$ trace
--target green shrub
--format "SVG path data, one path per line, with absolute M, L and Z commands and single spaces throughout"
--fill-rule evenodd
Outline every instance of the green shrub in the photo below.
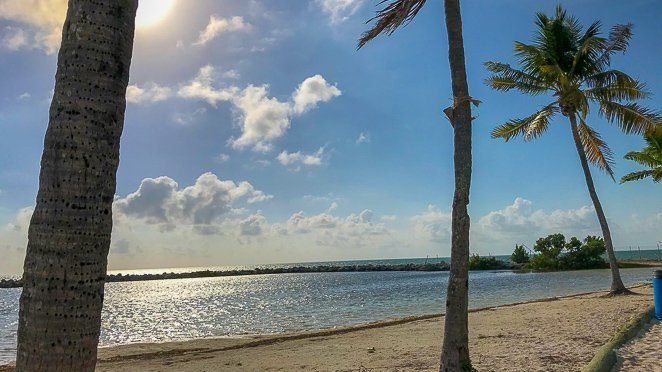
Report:
M 530 256 L 529 254 L 523 245 L 518 245 L 516 244 L 513 252 L 511 256 L 511 261 L 512 261 L 519 264 L 524 264 L 529 262 L 530 260 Z
M 537 240 L 533 250 L 538 253 L 532 257 L 528 263 L 527 267 L 537 270 L 570 270 L 602 268 L 608 266 L 603 257 L 605 250 L 604 240 L 601 237 L 589 236 L 583 242 L 573 236 L 568 243 L 562 234 L 554 234 Z
M 492 270 L 497 269 L 501 266 L 498 260 L 494 257 L 482 257 L 477 254 L 473 254 L 469 259 L 469 270 Z

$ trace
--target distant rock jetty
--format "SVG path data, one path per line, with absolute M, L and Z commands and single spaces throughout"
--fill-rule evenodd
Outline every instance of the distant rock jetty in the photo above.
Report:
M 441 261 L 436 263 L 416 264 L 413 263 L 393 265 L 383 264 L 375 265 L 371 264 L 363 265 L 354 265 L 338 266 L 330 265 L 256 268 L 254 269 L 219 271 L 205 270 L 192 272 L 152 274 L 111 274 L 106 277 L 106 282 L 118 282 L 139 281 L 196 278 L 237 276 L 293 273 L 321 273 L 344 272 L 362 272 L 409 271 L 428 272 L 449 271 L 449 263 Z M 22 286 L 22 279 L 2 279 L 0 282 L 0 288 L 18 288 Z M 517 270 L 520 266 L 511 262 L 499 261 L 500 267 L 490 269 L 492 270 Z

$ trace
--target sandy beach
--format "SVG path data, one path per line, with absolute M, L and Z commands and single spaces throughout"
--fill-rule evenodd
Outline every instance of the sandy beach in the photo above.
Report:
M 642 329 L 637 338 L 633 340 L 616 351 L 618 359 L 617 365 L 615 366 L 614 371 L 662 372 L 662 322 L 658 320 L 653 320 L 646 328 Z
M 433 371 L 437 369 L 443 326 L 443 316 L 434 315 L 428 317 L 373 324 L 367 326 L 285 335 L 238 338 L 195 340 L 183 342 L 156 344 L 134 344 L 100 349 L 97 371 L 213 371 L 218 370 L 239 371 Z M 651 304 L 652 298 L 650 286 L 640 286 L 634 290 L 640 295 L 612 297 L 603 297 L 604 293 L 595 293 L 473 311 L 470 315 L 470 345 L 474 366 L 480 371 L 576 371 L 589 362 L 597 349 L 609 339 L 619 326 Z

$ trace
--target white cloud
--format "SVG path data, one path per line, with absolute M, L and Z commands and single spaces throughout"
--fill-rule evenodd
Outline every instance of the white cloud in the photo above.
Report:
M 7 26 L 4 30 L 4 35 L 0 41 L 0 45 L 10 50 L 15 51 L 20 49 L 28 44 L 28 37 L 26 33 L 23 29 L 14 27 Z
M 371 137 L 369 132 L 361 132 L 355 142 L 358 146 L 358 144 L 370 143 L 371 141 Z
M 26 207 L 20 209 L 17 214 L 13 222 L 9 223 L 6 227 L 10 230 L 19 232 L 22 231 L 27 232 L 34 209 L 33 207 Z
M 332 202 L 327 211 L 327 213 L 329 213 L 335 210 L 339 207 L 338 203 L 334 201 L 335 202 Z
M 345 218 L 334 216 L 329 213 L 323 213 L 309 217 L 302 211 L 296 213 L 291 216 L 285 224 L 275 224 L 273 230 L 284 234 L 316 234 L 316 242 L 318 245 L 331 247 L 360 247 L 368 245 L 376 239 L 383 238 L 390 234 L 382 223 L 372 223 L 373 212 L 367 209 L 357 214 L 351 214 Z
M 230 160 L 230 156 L 226 154 L 222 153 L 220 154 L 214 158 L 215 162 L 220 163 L 224 163 Z
M 241 129 L 241 135 L 237 138 L 232 138 L 227 142 L 233 149 L 244 149 L 249 148 L 259 152 L 266 152 L 272 150 L 274 141 L 285 135 L 291 124 L 291 117 L 302 113 L 315 107 L 320 102 L 325 102 L 341 93 L 337 88 L 328 84 L 321 75 L 316 75 L 303 81 L 292 96 L 294 100 L 287 102 L 280 101 L 276 98 L 268 96 L 268 85 L 255 86 L 250 85 L 243 89 L 234 86 L 224 87 L 214 87 L 219 75 L 213 66 L 208 65 L 201 68 L 197 76 L 179 89 L 178 94 L 181 98 L 203 100 L 215 107 L 218 102 L 224 101 L 231 102 L 236 111 Z
M 173 120 L 177 123 L 183 125 L 188 125 L 194 122 L 201 116 L 207 114 L 207 109 L 203 107 L 202 108 L 198 108 L 190 112 L 181 112 L 173 114 Z
M 295 114 L 299 115 L 316 107 L 319 102 L 327 102 L 333 98 L 341 95 L 343 93 L 334 85 L 330 85 L 321 75 L 317 74 L 304 80 L 293 94 L 293 105 L 292 109 Z
M 302 166 L 300 165 L 317 166 L 322 165 L 323 161 L 324 154 L 325 148 L 321 147 L 314 153 L 310 154 L 306 154 L 299 151 L 293 153 L 289 153 L 286 151 L 282 151 L 276 158 L 282 165 L 289 166 Z
M 436 242 L 449 242 L 451 233 L 451 224 L 452 218 L 450 212 L 445 212 L 433 205 L 429 204 L 426 211 L 412 217 L 411 220 L 414 225 L 414 233 L 416 238 Z
M 355 13 L 363 4 L 366 0 L 316 0 L 319 6 L 330 16 L 332 23 L 340 22 L 345 20 Z
M 137 85 L 130 85 L 127 87 L 126 98 L 128 103 L 133 103 L 137 104 L 144 103 L 153 103 L 163 101 L 169 98 L 172 92 L 171 88 L 161 86 L 155 83 L 148 83 L 142 88 Z
M 223 181 L 211 173 L 205 173 L 198 178 L 194 185 L 180 189 L 178 184 L 171 178 L 164 176 L 156 178 L 147 178 L 142 181 L 137 191 L 114 201 L 114 209 L 117 218 L 130 218 L 143 221 L 148 224 L 157 225 L 163 231 L 169 231 L 178 226 L 193 226 L 196 231 L 203 234 L 217 233 L 220 224 L 227 215 L 231 213 L 234 202 L 243 197 L 249 204 L 268 200 L 274 197 L 256 189 L 248 182 Z
M 226 71 L 221 74 L 222 77 L 228 79 L 238 79 L 242 76 L 241 75 L 238 71 L 234 69 L 231 69 Z
M 178 92 L 178 95 L 183 98 L 190 99 L 199 99 L 205 101 L 214 107 L 221 101 L 229 101 L 238 94 L 239 90 L 237 87 L 222 88 L 217 89 L 213 87 L 217 74 L 216 69 L 210 65 L 206 65 L 199 70 L 198 75 L 187 84 L 181 87 Z
M 31 98 L 31 94 L 27 92 L 25 92 L 18 96 L 18 99 L 21 100 L 27 100 Z
M 259 211 L 255 214 L 251 215 L 244 219 L 239 222 L 239 229 L 240 235 L 245 236 L 258 236 L 262 235 L 265 230 L 267 223 L 266 219 Z
M 9 36 L 4 36 L 2 45 L 10 49 L 14 50 L 22 48 L 37 49 L 42 49 L 48 54 L 53 54 L 58 50 L 61 39 L 62 27 L 66 15 L 67 5 L 67 0 L 0 0 L 0 19 L 4 19 L 9 21 L 21 23 L 25 27 L 9 29 Z
M 393 222 L 397 220 L 397 216 L 395 215 L 384 215 L 379 218 L 383 221 L 386 221 Z
M 558 209 L 548 213 L 540 209 L 535 211 L 531 201 L 518 197 L 512 204 L 500 210 L 493 211 L 482 217 L 478 221 L 477 227 L 485 234 L 527 235 L 560 232 L 571 234 L 594 232 L 598 227 L 595 211 L 592 206 L 585 206 L 575 209 L 562 210 Z
M 217 37 L 219 35 L 226 32 L 243 31 L 251 30 L 252 26 L 248 23 L 244 21 L 243 17 L 237 16 L 230 18 L 220 18 L 216 15 L 212 15 L 208 24 L 204 30 L 200 32 L 199 38 L 193 45 L 203 45 Z
M 243 149 L 248 147 L 252 147 L 254 151 L 265 152 L 269 151 L 273 148 L 271 142 L 281 137 L 286 133 L 290 126 L 290 104 L 267 96 L 267 86 L 257 86 L 250 85 L 233 99 L 233 103 L 240 113 L 242 132 L 240 138 L 230 140 L 231 146 L 236 149 Z

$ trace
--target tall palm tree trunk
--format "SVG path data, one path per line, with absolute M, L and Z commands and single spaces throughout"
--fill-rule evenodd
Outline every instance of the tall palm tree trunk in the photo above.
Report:
M 568 116 L 570 121 L 574 142 L 578 153 L 589 193 L 595 208 L 596 212 L 602 232 L 612 276 L 611 289 L 611 294 L 617 294 L 630 292 L 625 287 L 622 281 L 618 267 L 617 260 L 614 251 L 609 227 L 600 201 L 597 195 L 583 145 L 581 141 L 577 126 L 575 113 Z
M 449 50 L 449 58 L 454 104 L 449 117 L 454 128 L 454 156 L 455 190 L 452 211 L 451 263 L 447 293 L 444 335 L 440 364 L 440 371 L 460 371 L 470 366 L 468 343 L 468 268 L 470 219 L 468 213 L 472 161 L 471 146 L 472 134 L 470 105 L 463 46 L 462 25 L 459 0 L 445 0 L 444 4 Z
M 29 229 L 19 313 L 17 371 L 91 371 L 95 368 L 112 221 L 111 209 L 115 191 L 121 133 L 123 129 L 126 91 L 133 46 L 134 23 L 138 0 L 70 0 L 59 53 L 55 87 L 44 145 L 36 206 Z

